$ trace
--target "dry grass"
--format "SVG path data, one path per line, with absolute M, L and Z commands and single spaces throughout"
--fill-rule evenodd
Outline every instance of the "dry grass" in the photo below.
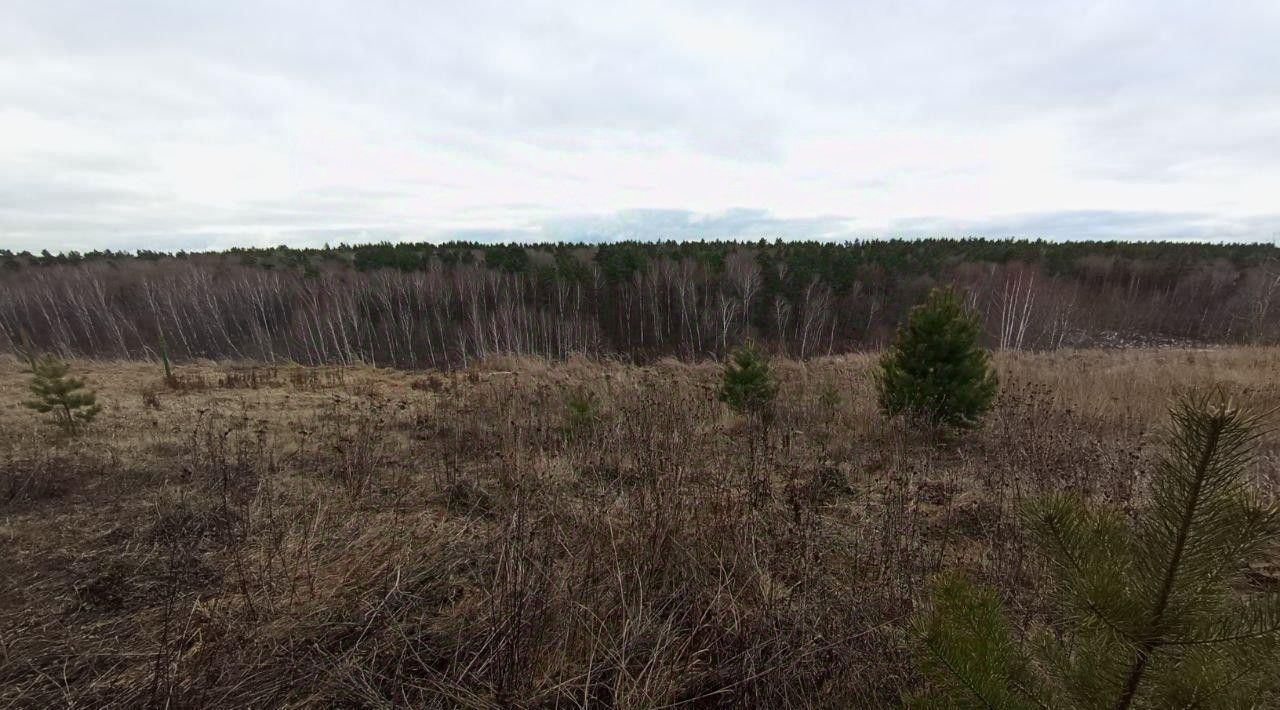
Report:
M 644 368 L 589 361 L 492 360 L 458 373 L 413 373 L 375 369 L 187 365 L 168 386 L 153 363 L 77 362 L 107 408 L 82 438 L 62 441 L 21 406 L 26 381 L 12 358 L 0 365 L 0 707 L 328 707 L 883 707 L 915 681 L 902 642 L 905 624 L 929 577 L 943 567 L 963 567 L 998 590 L 1024 618 L 1037 614 L 1039 563 L 1017 528 L 1018 505 L 1043 491 L 1070 488 L 1111 504 L 1128 505 L 1141 497 L 1167 400 L 1178 389 L 1217 383 L 1264 409 L 1280 404 L 1280 349 L 1240 349 L 1002 354 L 1003 394 L 983 430 L 961 438 L 923 435 L 878 418 L 869 378 L 871 355 L 775 364 L 783 380 L 777 422 L 763 437 L 714 401 L 718 365 L 666 361 Z M 1269 433 L 1255 475 L 1272 492 L 1280 482 L 1280 439 Z M 591 401 L 590 416 L 570 416 L 570 397 Z M 1259 584 L 1276 584 L 1275 568 L 1256 570 Z

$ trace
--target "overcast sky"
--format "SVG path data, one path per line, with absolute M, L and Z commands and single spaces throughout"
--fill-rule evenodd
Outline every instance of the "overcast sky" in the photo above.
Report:
M 836 238 L 931 235 L 1277 241 L 1280 237 L 1280 2 L 1079 2 L 902 2 L 813 1 L 627 3 L 563 1 L 348 2 L 0 0 L 0 249 L 194 249 L 254 244 L 310 245 L 388 239 Z

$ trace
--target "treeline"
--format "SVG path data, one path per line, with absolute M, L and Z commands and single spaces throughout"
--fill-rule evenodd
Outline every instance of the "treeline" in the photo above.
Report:
M 593 245 L 380 244 L 313 249 L 235 249 L 219 253 L 98 252 L 37 255 L 0 250 L 0 348 L 34 347 L 69 357 L 132 358 L 154 357 L 163 333 L 171 358 L 235 358 L 315 364 L 364 362 L 413 368 L 457 366 L 493 354 L 615 354 L 634 359 L 719 355 L 748 338 L 796 358 L 881 346 L 904 316 L 935 284 L 956 284 L 982 319 L 986 344 L 995 348 L 1030 349 L 1170 342 L 1268 343 L 1280 341 L 1280 247 L 1264 244 L 1241 245 L 931 239 L 853 242 L 630 242 Z

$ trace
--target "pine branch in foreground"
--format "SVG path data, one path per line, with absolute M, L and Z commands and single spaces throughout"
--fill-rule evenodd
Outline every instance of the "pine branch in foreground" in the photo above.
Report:
M 1033 638 L 1034 661 L 1019 662 L 1012 634 L 993 594 L 951 577 L 941 583 L 918 624 L 918 659 L 927 687 L 908 701 L 913 707 L 1054 708 L 1258 708 L 1276 690 L 1280 658 L 1280 594 L 1250 591 L 1242 573 L 1280 540 L 1280 509 L 1257 502 L 1244 479 L 1260 430 L 1260 417 L 1235 407 L 1218 395 L 1191 395 L 1172 406 L 1172 425 L 1149 503 L 1132 525 L 1117 511 L 1093 506 L 1071 496 L 1055 496 L 1035 503 L 1026 513 L 1026 523 L 1051 565 L 1057 609 L 1056 634 L 1040 633 Z

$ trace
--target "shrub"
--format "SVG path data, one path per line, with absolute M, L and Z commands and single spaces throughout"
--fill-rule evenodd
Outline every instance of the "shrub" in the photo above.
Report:
M 151 387 L 146 387 L 141 392 L 141 397 L 143 405 L 147 408 L 155 410 L 161 409 L 161 402 L 157 390 Z
M 880 408 L 886 416 L 905 414 L 933 425 L 943 424 L 958 427 L 971 427 L 992 406 L 997 387 L 997 378 L 990 365 L 987 351 L 978 344 L 979 324 L 975 315 L 967 311 L 952 289 L 933 290 L 926 301 L 912 310 L 906 324 L 899 330 L 891 348 L 882 358 L 875 376 Z
M 1026 514 L 1028 526 L 1050 561 L 1054 580 L 1054 632 L 1041 634 L 1034 664 L 1013 640 L 995 595 L 953 577 L 936 587 L 931 607 L 918 621 L 919 663 L 928 687 L 910 703 L 918 707 L 994 708 L 1077 707 L 1259 707 L 1260 695 L 1274 690 L 1280 668 L 1280 592 L 1246 594 L 1249 564 L 1265 557 L 1268 546 L 1280 540 L 1280 508 L 1255 502 L 1247 492 L 1244 478 L 1258 430 L 1256 417 L 1202 396 L 1181 399 L 1172 410 L 1174 427 L 1154 483 L 1152 499 L 1132 523 L 1121 510 L 1099 509 L 1071 496 L 1056 496 L 1035 504 Z
M 68 434 L 74 434 L 80 426 L 91 422 L 101 410 L 92 391 L 83 390 L 84 381 L 67 376 L 71 366 L 50 354 L 32 360 L 29 371 L 33 376 L 30 388 L 37 398 L 24 402 L 25 406 L 38 412 L 53 414 L 53 421 Z
M 771 414 L 777 390 L 777 384 L 771 372 L 767 356 L 749 341 L 735 350 L 725 365 L 718 397 L 735 411 L 768 420 Z

